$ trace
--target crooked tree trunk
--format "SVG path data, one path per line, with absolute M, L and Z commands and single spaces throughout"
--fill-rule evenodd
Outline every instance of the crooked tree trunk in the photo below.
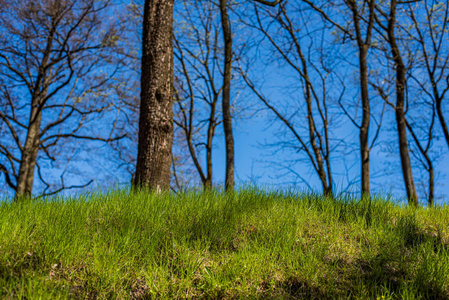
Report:
M 133 183 L 133 187 L 144 187 L 156 191 L 169 190 L 173 136 L 173 47 L 172 43 L 173 31 L 173 16 L 174 0 L 146 0 L 144 10 L 142 50 L 141 95 L 140 111 L 138 153 L 135 178 Z
M 225 189 L 229 191 L 233 190 L 235 185 L 234 174 L 235 170 L 234 161 L 234 143 L 232 127 L 232 123 L 230 99 L 231 78 L 232 60 L 232 37 L 230 24 L 227 9 L 227 0 L 220 0 L 220 7 L 222 28 L 225 45 L 225 63 L 223 81 L 222 107 L 223 113 L 223 123 L 225 136 L 226 152 L 226 170 Z
M 388 37 L 396 70 L 396 105 L 395 109 L 398 134 L 399 146 L 402 170 L 409 205 L 418 206 L 418 198 L 414 182 L 408 147 L 407 130 L 404 108 L 405 100 L 406 70 L 397 44 L 394 30 L 396 23 L 396 12 L 397 0 L 392 0 L 390 15 L 388 26 Z

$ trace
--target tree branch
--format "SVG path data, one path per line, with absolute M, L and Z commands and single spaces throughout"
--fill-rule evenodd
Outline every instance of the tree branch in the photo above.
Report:
M 282 2 L 282 0 L 269 1 L 263 0 L 255 0 L 256 2 L 266 5 L 274 7 L 278 4 Z

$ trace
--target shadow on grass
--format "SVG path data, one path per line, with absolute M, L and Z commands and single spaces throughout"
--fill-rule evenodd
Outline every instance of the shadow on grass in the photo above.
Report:
M 395 225 L 390 226 L 391 235 L 387 237 L 373 256 L 358 260 L 354 265 L 356 272 L 352 275 L 351 282 L 359 282 L 368 292 L 371 297 L 376 297 L 387 291 L 393 299 L 401 299 L 406 295 L 412 294 L 418 299 L 449 299 L 449 291 L 444 282 L 444 272 L 447 268 L 439 268 L 445 261 L 438 261 L 438 257 L 447 252 L 448 245 L 443 243 L 441 234 L 433 234 L 425 232 L 415 217 L 408 215 L 399 218 Z
M 336 295 L 332 295 L 323 291 L 319 288 L 314 286 L 307 282 L 294 277 L 291 277 L 282 282 L 281 285 L 283 289 L 285 299 L 334 299 Z

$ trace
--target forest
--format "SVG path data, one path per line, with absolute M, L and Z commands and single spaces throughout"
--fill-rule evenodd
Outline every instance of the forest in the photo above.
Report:
M 449 299 L 449 215 L 447 175 L 449 141 L 447 93 L 449 89 L 449 1 L 419 0 L 0 0 L 0 299 Z
M 373 0 L 267 1 L 260 0 L 234 1 L 191 0 L 175 1 L 92 0 L 36 1 L 0 0 L 0 189 L 3 196 L 16 199 L 66 194 L 87 189 L 105 189 L 116 186 L 178 191 L 196 188 L 223 188 L 228 191 L 246 184 L 302 189 L 328 195 L 350 194 L 359 196 L 386 193 L 415 205 L 443 204 L 448 191 L 445 183 L 449 137 L 446 93 L 449 88 L 448 5 L 447 1 L 377 1 Z

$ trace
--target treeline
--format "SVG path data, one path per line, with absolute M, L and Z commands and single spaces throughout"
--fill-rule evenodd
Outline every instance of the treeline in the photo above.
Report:
M 213 170 L 213 151 L 221 145 L 226 151 L 225 190 L 234 190 L 235 157 L 234 124 L 238 118 L 242 123 L 264 111 L 277 132 L 264 146 L 281 158 L 272 161 L 275 168 L 307 185 L 311 174 L 320 183 L 323 193 L 332 196 L 343 179 L 346 185 L 356 186 L 362 195 L 370 196 L 375 175 L 393 176 L 395 166 L 399 167 L 402 178 L 402 185 L 410 205 L 418 205 L 420 200 L 433 206 L 438 172 L 445 171 L 442 158 L 449 146 L 445 99 L 449 84 L 448 62 L 449 58 L 448 36 L 449 8 L 447 1 L 397 1 L 353 0 L 319 1 L 265 0 L 217 1 L 204 0 L 125 2 L 110 0 L 50 0 L 36 1 L 0 0 L 0 170 L 6 191 L 13 192 L 16 198 L 51 195 L 67 189 L 85 187 L 96 181 L 114 181 L 119 174 L 132 174 L 132 186 L 158 190 L 179 189 L 196 183 L 207 189 L 217 184 Z M 373 150 L 394 158 L 389 160 L 373 162 Z M 358 169 L 353 176 L 347 164 L 352 164 Z

